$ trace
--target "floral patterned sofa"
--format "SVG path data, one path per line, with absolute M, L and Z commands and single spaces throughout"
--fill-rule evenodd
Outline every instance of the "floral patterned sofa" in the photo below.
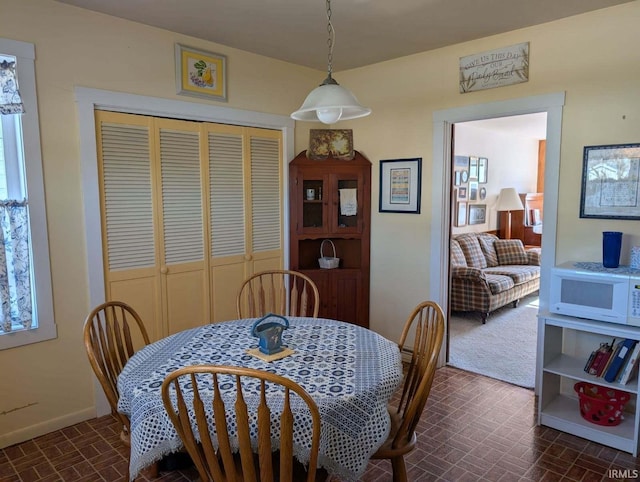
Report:
M 451 268 L 451 288 L 450 295 L 452 311 L 479 311 L 483 325 L 491 312 L 509 303 L 516 307 L 522 297 L 539 290 L 540 276 L 540 247 L 526 251 L 520 239 L 505 240 L 488 233 L 465 233 L 452 237 L 450 258 Z

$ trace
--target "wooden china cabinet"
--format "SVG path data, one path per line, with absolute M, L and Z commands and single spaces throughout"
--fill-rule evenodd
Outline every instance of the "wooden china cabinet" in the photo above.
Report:
M 290 204 L 290 269 L 305 273 L 317 284 L 321 300 L 319 316 L 353 323 L 365 327 L 369 327 L 370 245 L 371 185 L 371 162 L 356 151 L 353 160 L 341 160 L 330 158 L 323 160 L 310 160 L 304 150 L 290 162 L 289 180 Z M 323 240 L 330 240 L 335 247 L 336 255 L 340 260 L 337 269 L 321 269 L 318 261 L 323 247 L 323 256 L 333 256 L 333 246 L 327 241 L 323 244 Z

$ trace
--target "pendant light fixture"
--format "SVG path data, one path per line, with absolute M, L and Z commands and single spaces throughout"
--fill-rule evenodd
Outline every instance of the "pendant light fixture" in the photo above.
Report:
M 361 105 L 349 90 L 339 85 L 332 77 L 332 59 L 335 34 L 331 20 L 331 0 L 326 0 L 326 6 L 328 23 L 327 28 L 329 34 L 327 43 L 329 48 L 328 57 L 328 76 L 319 86 L 309 93 L 299 110 L 291 114 L 292 119 L 303 121 L 320 121 L 326 124 L 332 124 L 339 121 L 363 117 L 371 114 L 371 109 Z

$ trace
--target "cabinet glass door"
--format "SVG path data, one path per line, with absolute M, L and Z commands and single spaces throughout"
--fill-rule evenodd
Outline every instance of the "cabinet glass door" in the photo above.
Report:
M 335 174 L 335 196 L 334 209 L 332 215 L 332 227 L 335 232 L 354 233 L 358 233 L 362 231 L 362 198 L 361 180 L 358 176 Z
M 300 199 L 302 199 L 301 226 L 303 232 L 320 232 L 326 230 L 327 218 L 325 206 L 327 201 L 324 199 L 325 189 L 324 190 L 325 182 L 324 176 L 312 176 L 310 177 L 304 177 L 298 186 L 301 190 Z

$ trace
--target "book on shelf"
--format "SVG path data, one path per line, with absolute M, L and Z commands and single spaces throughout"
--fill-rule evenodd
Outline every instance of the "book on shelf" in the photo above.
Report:
M 594 352 L 595 354 L 590 364 L 587 369 L 587 373 L 591 375 L 596 375 L 598 369 L 601 364 L 604 353 L 605 352 L 600 349 L 599 349 Z
M 617 381 L 621 384 L 625 385 L 629 383 L 633 377 L 637 372 L 638 366 L 638 362 L 640 358 L 640 342 L 637 342 L 634 347 L 629 356 L 621 368 L 619 376 Z
M 588 373 L 591 375 L 597 376 L 604 367 L 611 353 L 608 344 L 604 343 L 600 347 L 597 351 L 595 356 L 590 366 L 589 365 Z
M 608 350 L 604 352 L 604 356 L 599 366 L 598 367 L 595 375 L 598 377 L 602 377 L 605 370 L 609 363 L 611 359 L 611 356 L 613 352 L 612 350 Z
M 585 366 L 585 371 L 591 375 L 598 376 L 600 377 L 611 356 L 615 342 L 615 337 L 611 343 L 601 343 L 599 348 L 594 352 L 591 355 Z
M 596 356 L 599 351 L 597 350 L 593 350 L 584 367 L 584 371 L 588 373 L 591 366 Z
M 636 344 L 636 341 L 632 339 L 625 339 L 618 343 L 611 358 L 612 361 L 609 364 L 603 375 L 605 380 L 610 383 L 615 382 L 619 372 L 633 350 Z
M 610 355 L 606 363 L 603 368 L 599 371 L 598 376 L 604 378 L 608 372 L 612 364 L 619 352 L 622 346 L 623 340 L 613 345 L 611 352 L 610 350 Z

